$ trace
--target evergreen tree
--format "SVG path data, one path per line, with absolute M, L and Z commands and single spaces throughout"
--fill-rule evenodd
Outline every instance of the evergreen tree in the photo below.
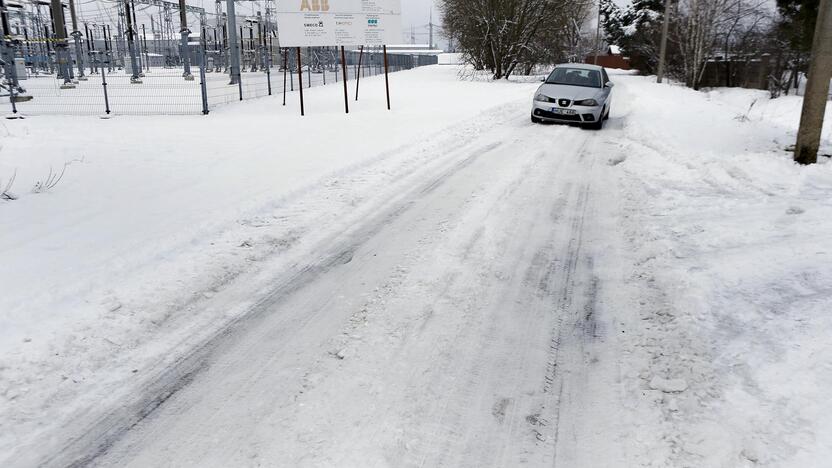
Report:
M 819 8 L 819 0 L 777 0 L 777 6 L 782 18 L 780 25 L 781 30 L 785 35 L 789 41 L 792 49 L 799 52 L 808 53 L 811 51 L 816 21 Z
M 624 54 L 629 57 L 634 67 L 648 73 L 654 73 L 657 67 L 661 34 L 661 28 L 664 12 L 664 0 L 635 0 L 626 9 L 622 9 L 615 4 L 613 0 L 602 0 L 601 7 L 604 18 L 602 24 L 608 42 L 619 46 Z

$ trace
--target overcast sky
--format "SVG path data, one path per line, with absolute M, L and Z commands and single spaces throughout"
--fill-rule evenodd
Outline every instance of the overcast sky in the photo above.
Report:
M 429 22 L 431 6 L 434 11 L 434 22 L 439 24 L 439 12 L 436 6 L 439 2 L 432 0 L 402 0 L 402 19 L 403 27 L 406 37 L 410 35 L 411 26 L 416 26 L 416 41 L 420 43 L 428 43 L 428 37 L 424 35 L 428 30 L 419 27 L 425 25 Z
M 405 34 L 404 42 L 409 42 L 411 25 L 416 26 L 416 41 L 420 43 L 428 43 L 427 30 L 419 27 L 428 23 L 430 14 L 431 7 L 433 7 L 434 15 L 434 22 L 438 24 L 441 23 L 439 9 L 440 0 L 402 0 L 402 21 Z M 615 0 L 618 5 L 625 6 L 631 3 L 631 0 Z M 437 43 L 440 40 L 436 39 Z

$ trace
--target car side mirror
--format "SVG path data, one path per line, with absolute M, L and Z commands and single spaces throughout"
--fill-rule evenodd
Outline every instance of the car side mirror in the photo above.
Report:
M 545 76 L 544 78 L 543 76 L 540 80 L 540 82 L 545 82 L 546 80 Z
M 615 86 L 613 82 L 607 82 L 605 85 L 605 87 L 609 88 L 613 88 Z

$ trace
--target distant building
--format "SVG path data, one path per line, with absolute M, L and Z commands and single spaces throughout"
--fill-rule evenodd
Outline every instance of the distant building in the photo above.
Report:
M 597 64 L 606 68 L 615 69 L 630 70 L 631 66 L 630 57 L 624 57 L 619 46 L 611 45 L 599 53 L 597 60 Z M 590 54 L 585 59 L 585 63 L 590 64 L 595 64 L 595 54 Z
M 396 54 L 419 55 L 437 56 L 445 52 L 443 50 L 434 48 L 427 44 L 403 44 L 401 45 L 388 45 L 387 47 L 388 53 Z

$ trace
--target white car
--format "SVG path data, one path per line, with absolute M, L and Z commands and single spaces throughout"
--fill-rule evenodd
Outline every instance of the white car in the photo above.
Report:
M 532 123 L 551 122 L 574 123 L 597 129 L 601 129 L 605 120 L 609 118 L 613 84 L 604 68 L 600 66 L 583 64 L 558 64 L 535 93 L 531 117 Z

